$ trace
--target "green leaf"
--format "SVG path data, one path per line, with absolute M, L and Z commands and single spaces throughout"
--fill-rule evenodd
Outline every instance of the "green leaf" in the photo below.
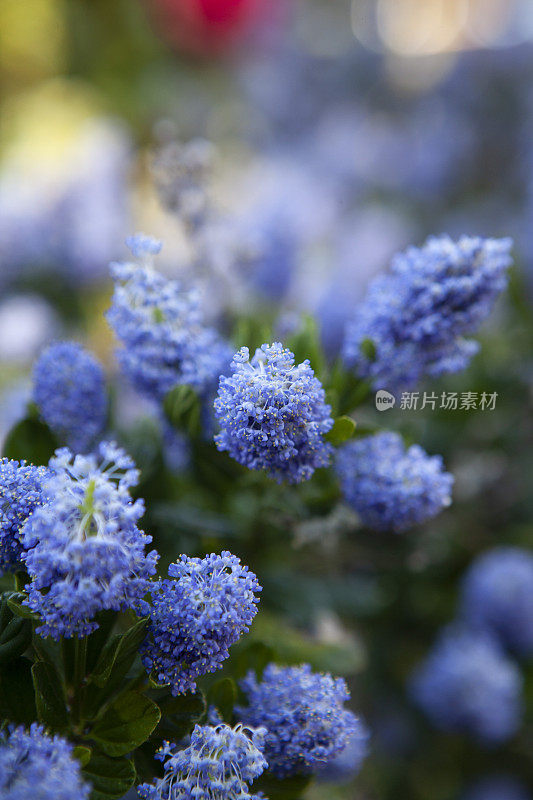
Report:
M 19 658 L 0 667 L 0 718 L 13 722 L 28 725 L 37 719 L 31 670 L 31 662 L 25 658 Z
M 134 784 L 136 773 L 132 761 L 126 758 L 111 758 L 101 753 L 93 751 L 90 760 L 83 770 L 83 776 L 92 786 L 91 800 L 108 800 L 123 797 Z
M 119 697 L 108 707 L 92 729 L 89 736 L 98 743 L 101 748 L 106 754 L 114 757 L 124 755 L 132 751 L 146 741 L 159 722 L 161 713 L 157 705 L 146 696 L 136 692 L 127 692 Z
M 8 604 L 10 594 L 6 593 L 3 597 L 0 603 L 0 664 L 5 663 L 22 655 L 29 645 L 31 641 L 32 629 L 31 623 L 27 620 L 14 615 Z
M 375 344 L 373 340 L 369 338 L 366 338 L 361 341 L 360 346 L 360 350 L 363 355 L 371 362 L 375 361 L 377 353 Z
M 178 739 L 190 733 L 196 723 L 200 721 L 206 712 L 207 706 L 206 699 L 201 691 L 175 697 L 169 696 L 157 702 L 163 715 L 157 732 L 167 738 L 171 737 Z
M 326 441 L 335 446 L 339 446 L 348 440 L 355 434 L 356 424 L 349 416 L 340 416 L 335 419 L 334 424 L 330 431 L 324 437 Z
M 265 643 L 256 641 L 246 646 L 237 656 L 235 666 L 235 674 L 237 678 L 241 678 L 251 670 L 255 671 L 256 675 L 260 679 L 267 664 L 275 660 L 275 653 L 274 649 Z
M 42 722 L 51 730 L 59 732 L 64 731 L 68 726 L 68 716 L 63 688 L 60 676 L 53 665 L 44 661 L 37 661 L 32 668 L 32 672 L 38 718 Z
M 235 683 L 230 677 L 225 677 L 215 682 L 210 688 L 207 695 L 207 700 L 208 706 L 214 705 L 220 714 L 225 723 L 230 723 L 232 719 L 234 706 L 237 698 L 237 688 Z
M 325 358 L 321 342 L 319 329 L 315 319 L 309 314 L 302 315 L 301 324 L 297 332 L 287 339 L 287 347 L 294 353 L 296 365 L 302 362 L 308 358 L 316 375 L 320 377 L 324 370 L 325 362 Z
M 168 392 L 164 400 L 163 406 L 165 414 L 172 426 L 183 431 L 188 433 L 191 437 L 197 437 L 200 433 L 202 429 L 201 420 L 201 404 L 197 394 L 191 386 L 187 385 L 178 385 Z
M 47 465 L 50 458 L 58 446 L 58 442 L 46 424 L 38 419 L 27 417 L 15 425 L 8 434 L 3 447 L 3 455 L 9 459 L 26 460 L 35 465 Z
M 9 607 L 14 614 L 19 617 L 30 620 L 37 620 L 40 618 L 27 606 L 22 604 L 22 600 L 27 596 L 20 593 L 14 593 L 7 601 Z
M 108 682 L 112 674 L 118 676 L 119 672 L 123 676 L 127 674 L 134 661 L 139 649 L 140 644 L 144 639 L 148 619 L 141 619 L 123 634 L 118 634 L 110 638 L 103 649 L 89 680 L 99 687 L 104 687 Z
M 82 767 L 85 767 L 89 762 L 91 758 L 92 752 L 91 748 L 84 746 L 79 745 L 74 748 L 73 753 L 74 756 L 78 761 Z
M 253 787 L 254 793 L 261 791 L 271 800 L 302 800 L 304 792 L 311 782 L 312 778 L 308 776 L 294 776 L 283 779 L 278 779 L 267 772 L 254 781 Z

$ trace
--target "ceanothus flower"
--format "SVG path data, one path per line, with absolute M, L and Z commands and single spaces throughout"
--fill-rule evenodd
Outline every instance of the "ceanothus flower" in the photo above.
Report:
M 192 733 L 190 745 L 180 750 L 173 744 L 166 741 L 156 756 L 164 763 L 165 777 L 156 779 L 153 784 L 143 784 L 138 787 L 139 795 L 145 800 L 258 800 L 263 795 L 251 795 L 249 786 L 268 766 L 262 753 L 264 730 L 256 730 L 238 725 L 233 728 L 225 724 L 214 725 L 196 725 Z
M 107 311 L 107 319 L 123 346 L 118 352 L 119 363 L 124 373 L 139 392 L 159 401 L 176 385 L 188 384 L 203 397 L 215 391 L 219 376 L 230 366 L 231 350 L 214 329 L 203 325 L 199 295 L 195 290 L 183 291 L 177 281 L 167 279 L 152 267 L 152 257 L 160 247 L 160 243 L 139 233 L 128 240 L 128 244 L 141 263 L 115 263 L 110 266 L 115 285 L 111 308 Z
M 364 524 L 376 530 L 401 532 L 436 515 L 451 502 L 452 475 L 444 471 L 442 456 L 429 456 L 419 445 L 413 445 L 406 449 L 400 435 L 387 431 L 349 442 L 338 450 L 336 466 L 345 500 L 360 516 Z
M 310 478 L 316 468 L 328 465 L 333 448 L 322 437 L 331 429 L 333 422 L 321 383 L 315 376 L 308 359 L 296 366 L 293 354 L 279 343 L 261 345 L 250 362 L 248 348 L 244 347 L 234 356 L 231 377 L 221 377 L 219 392 L 215 402 L 215 413 L 222 431 L 214 437 L 219 450 L 228 452 L 235 460 L 251 469 L 263 469 L 279 482 L 286 480 L 291 483 L 297 483 Z
M 104 372 L 98 361 L 80 345 L 74 342 L 60 342 L 51 345 L 43 352 L 34 365 L 33 376 L 34 387 L 33 394 L 34 399 L 44 420 L 55 434 L 75 452 L 87 452 L 103 432 L 106 422 L 108 404 L 105 386 Z
M 297 774 L 311 774 L 319 770 L 345 748 L 354 736 L 359 736 L 362 730 L 362 724 L 352 712 L 344 708 L 344 704 L 350 697 L 345 681 L 327 674 L 313 673 L 309 664 L 292 667 L 281 667 L 271 663 L 265 669 L 261 681 L 257 680 L 255 672 L 250 671 L 240 684 L 249 705 L 237 707 L 236 711 L 240 720 L 247 725 L 266 728 L 264 751 L 270 770 L 277 776 L 281 778 Z
M 20 565 L 23 549 L 20 538 L 20 532 L 25 522 L 39 506 L 43 504 L 46 500 L 43 490 L 43 483 L 47 475 L 47 468 L 37 466 L 4 458 L 0 461 L 0 576 L 6 571 L 13 571 Z
M 333 782 L 345 781 L 353 779 L 359 772 L 363 763 L 368 755 L 370 732 L 364 723 L 360 719 L 357 729 L 348 740 L 346 745 L 343 749 L 316 771 L 317 778 L 322 781 Z
M 519 726 L 522 710 L 522 677 L 516 665 L 508 659 L 495 640 L 483 631 L 475 631 L 456 626 L 450 626 L 444 629 L 430 653 L 414 673 L 411 680 L 411 691 L 414 700 L 436 727 L 446 731 L 469 734 L 484 745 L 494 745 L 512 737 Z
M 22 544 L 29 551 L 24 554 L 25 564 L 32 581 L 26 588 L 29 596 L 25 603 L 42 618 L 37 633 L 44 637 L 84 637 L 98 628 L 94 615 L 103 610 L 132 609 L 141 614 L 148 613 L 148 605 L 142 599 L 151 587 L 150 577 L 154 574 L 158 556 L 155 550 L 146 555 L 145 547 L 152 539 L 138 528 L 137 524 L 144 511 L 143 500 L 132 501 L 128 489 L 138 481 L 138 472 L 129 456 L 113 443 L 101 442 L 95 455 L 74 455 L 66 448 L 60 449 L 50 461 L 50 475 L 42 484 L 50 502 L 40 506 L 26 522 L 22 531 Z
M 140 650 L 145 668 L 153 671 L 158 682 L 170 684 L 173 695 L 196 690 L 196 678 L 218 669 L 229 654 L 229 649 L 249 627 L 256 613 L 258 600 L 254 593 L 261 590 L 255 575 L 234 556 L 225 550 L 219 555 L 211 554 L 202 559 L 182 555 L 179 561 L 170 565 L 168 572 L 170 579 L 161 580 L 153 592 L 149 626 L 146 639 Z
M 507 285 L 506 272 L 511 263 L 511 239 L 486 239 L 465 236 L 455 242 L 447 236 L 428 238 L 423 248 L 410 248 L 393 259 L 390 273 L 377 278 L 371 283 L 365 299 L 356 311 L 352 321 L 347 327 L 343 351 L 343 357 L 347 365 L 355 368 L 360 377 L 370 380 L 376 389 L 398 390 L 415 386 L 425 375 L 434 376 L 463 370 L 478 349 L 477 342 L 463 337 L 473 334 L 490 313 L 497 297 Z M 365 347 L 365 340 L 373 341 L 375 354 L 371 355 Z
M 497 547 L 480 555 L 469 569 L 463 581 L 461 609 L 463 617 L 469 624 L 485 628 L 499 639 L 503 645 L 521 655 L 527 656 L 533 654 L 533 555 L 524 549 L 516 547 Z
M 513 776 L 501 774 L 487 776 L 474 784 L 461 796 L 461 800 L 532 800 L 532 797 L 524 784 Z
M 82 781 L 80 765 L 73 755 L 73 746 L 63 738 L 57 735 L 51 736 L 46 733 L 44 727 L 34 723 L 27 732 L 22 726 L 11 729 L 6 736 L 6 731 L 0 734 L 0 797 L 4 800 L 74 800 L 88 800 L 90 793 L 90 787 Z

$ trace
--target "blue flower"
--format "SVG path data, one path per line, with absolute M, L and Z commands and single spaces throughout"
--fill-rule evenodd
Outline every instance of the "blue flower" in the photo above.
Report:
M 371 380 L 376 389 L 384 388 L 392 391 L 415 386 L 425 375 L 436 376 L 464 369 L 478 349 L 477 343 L 464 337 L 473 334 L 490 313 L 497 297 L 506 286 L 506 271 L 511 263 L 511 239 L 488 239 L 464 237 L 455 242 L 447 236 L 429 239 L 421 249 L 411 248 L 395 257 L 389 274 L 377 278 L 371 283 L 366 297 L 347 327 L 343 355 L 346 364 L 354 368 L 361 377 Z M 361 346 L 369 339 L 375 344 L 375 357 L 371 359 Z
M 35 509 L 44 503 L 46 499 L 43 492 L 43 482 L 47 476 L 47 470 L 43 467 L 37 467 L 21 462 L 4 458 L 0 460 L 0 576 L 6 571 L 13 571 L 20 565 L 23 549 L 20 539 L 20 532 L 26 520 L 31 516 Z
M 99 627 L 94 618 L 99 611 L 133 608 L 137 613 L 148 613 L 148 607 L 143 598 L 150 588 L 158 556 L 156 552 L 145 554 L 145 546 L 152 540 L 136 526 L 145 509 L 142 500 L 132 501 L 128 489 L 138 481 L 138 472 L 125 452 L 112 443 L 101 442 L 95 455 L 75 456 L 66 448 L 57 451 L 49 466 L 52 474 L 44 482 L 44 490 L 50 499 L 47 505 L 40 506 L 26 522 L 22 532 L 23 545 L 28 551 L 23 558 L 32 582 L 27 586 L 29 607 L 42 617 L 37 633 L 55 638 L 87 635 Z
M 221 378 L 219 392 L 215 402 L 215 412 L 222 431 L 214 437 L 218 449 L 229 453 L 235 460 L 251 469 L 263 469 L 279 482 L 286 480 L 291 483 L 297 483 L 310 478 L 316 468 L 329 464 L 332 447 L 324 441 L 323 435 L 331 429 L 333 422 L 321 383 L 315 376 L 308 359 L 296 367 L 293 354 L 278 342 L 271 345 L 263 344 L 250 362 L 248 348 L 244 347 L 234 356 L 232 367 L 233 376 Z
M 428 456 L 420 446 L 414 445 L 406 449 L 400 436 L 392 432 L 382 432 L 376 435 L 349 442 L 338 450 L 336 467 L 346 502 L 357 511 L 365 525 L 376 530 L 401 532 L 436 515 L 451 502 L 452 475 L 444 471 L 442 458 L 438 456 Z
M 316 775 L 322 781 L 334 782 L 347 781 L 353 779 L 359 772 L 365 759 L 368 756 L 370 732 L 364 723 L 359 719 L 357 729 L 348 740 L 346 746 L 331 759 L 327 761 L 324 765 L 317 770 Z
M 519 654 L 526 656 L 533 654 L 533 555 L 524 549 L 511 547 L 498 547 L 484 553 L 476 559 L 464 578 L 462 590 L 462 615 L 469 624 L 483 627 L 500 639 L 502 644 Z
M 123 346 L 117 353 L 122 370 L 138 391 L 159 401 L 177 384 L 189 384 L 203 397 L 215 391 L 219 377 L 229 366 L 231 351 L 215 330 L 203 324 L 198 292 L 183 291 L 177 281 L 169 280 L 153 269 L 149 261 L 157 248 L 149 238 L 139 234 L 129 241 L 134 253 L 145 257 L 142 265 L 127 263 L 111 264 L 111 274 L 116 284 L 111 307 L 107 313 L 108 321 Z
M 196 725 L 191 736 L 191 743 L 187 748 L 179 750 L 175 745 L 165 742 L 157 757 L 164 763 L 164 778 L 159 778 L 152 784 L 142 784 L 138 789 L 140 796 L 146 800 L 259 800 L 260 795 L 250 795 L 250 784 L 263 772 L 267 765 L 262 753 L 264 731 L 251 729 L 238 725 L 233 728 L 222 723 L 213 727 Z
M 73 746 L 59 735 L 50 736 L 45 733 L 44 727 L 34 723 L 27 732 L 21 727 L 13 728 L 7 736 L 5 731 L 0 734 L 0 797 L 4 800 L 74 800 L 88 800 L 91 788 L 82 781 L 80 767 L 73 755 Z
M 478 782 L 469 788 L 465 794 L 461 796 L 461 800 L 532 800 L 532 797 L 523 783 L 511 776 L 497 774 L 488 776 Z
M 260 683 L 252 670 L 241 682 L 241 688 L 247 697 L 248 705 L 237 707 L 236 711 L 241 721 L 248 725 L 266 728 L 264 751 L 270 770 L 280 778 L 297 774 L 312 774 L 320 769 L 344 749 L 353 737 L 360 737 L 364 728 L 356 716 L 342 705 L 350 697 L 345 681 L 327 674 L 313 673 L 308 663 L 297 667 L 281 667 L 270 663 L 266 668 Z
M 49 346 L 41 355 L 35 364 L 33 372 L 34 390 L 34 399 L 44 420 L 61 441 L 66 443 L 74 452 L 87 452 L 104 430 L 107 414 L 107 399 L 103 369 L 97 360 L 80 345 L 73 342 L 61 342 Z
M 182 555 L 180 560 L 170 565 L 168 572 L 171 579 L 161 580 L 153 594 L 148 635 L 141 649 L 145 669 L 153 670 L 158 681 L 170 685 L 173 695 L 195 690 L 197 677 L 218 669 L 229 654 L 229 649 L 249 627 L 256 613 L 258 600 L 253 593 L 261 589 L 254 574 L 241 564 L 238 558 L 225 551 L 219 555 L 211 554 L 202 559 Z
M 522 680 L 519 670 L 506 656 L 494 639 L 482 631 L 473 631 L 457 626 L 450 626 L 444 629 L 430 653 L 414 674 L 411 681 L 411 689 L 413 698 L 435 726 L 443 730 L 471 735 L 483 744 L 492 745 L 509 739 L 516 731 L 519 725 L 522 711 Z

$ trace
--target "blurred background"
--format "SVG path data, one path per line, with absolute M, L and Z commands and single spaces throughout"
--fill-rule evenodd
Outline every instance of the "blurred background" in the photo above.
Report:
M 438 391 L 498 392 L 495 411 L 388 411 L 386 425 L 443 457 L 456 478 L 453 509 L 406 538 L 350 533 L 352 521 L 337 510 L 317 522 L 284 509 L 285 542 L 235 541 L 234 517 L 199 516 L 182 506 L 155 505 L 150 524 L 170 553 L 228 547 L 246 557 L 265 587 L 257 636 L 283 640 L 288 660 L 315 659 L 316 665 L 345 675 L 372 731 L 372 756 L 354 782 L 345 768 L 339 788 L 314 787 L 308 796 L 366 800 L 460 800 L 467 798 L 514 800 L 528 794 L 465 794 L 480 781 L 503 775 L 527 788 L 533 783 L 533 673 L 523 663 L 525 711 L 520 735 L 489 753 L 462 738 L 437 733 L 421 720 L 406 696 L 405 681 L 414 663 L 427 652 L 438 629 L 455 615 L 459 579 L 476 554 L 497 543 L 532 546 L 532 462 L 531 458 L 533 235 L 533 3 L 525 0 L 78 0 L 0 0 L 0 438 L 26 412 L 32 360 L 50 340 L 69 337 L 84 340 L 114 374 L 113 340 L 103 317 L 111 292 L 107 263 L 126 257 L 124 238 L 140 229 L 165 241 L 158 266 L 168 274 L 203 286 L 210 317 L 223 323 L 245 309 L 267 310 L 279 337 L 298 328 L 302 313 L 316 315 L 325 351 L 332 360 L 338 354 L 344 326 L 372 276 L 387 266 L 393 253 L 434 233 L 513 236 L 515 264 L 508 293 L 485 330 L 482 353 L 465 373 L 438 381 Z M 218 210 L 200 241 L 184 232 L 183 209 L 176 209 L 169 178 L 190 181 L 192 200 Z M 143 417 L 141 402 L 119 386 L 116 401 L 122 426 Z M 362 425 L 384 421 L 366 405 L 357 421 Z M 137 445 L 140 464 L 150 466 L 149 437 Z M 172 456 L 178 473 L 187 457 L 178 448 Z M 195 171 L 209 174 L 207 197 Z M 285 639 L 271 621 L 284 619 Z M 245 497 L 232 514 L 243 519 Z M 323 647 L 309 655 L 310 640 Z M 195 168 L 183 176 L 183 163 Z

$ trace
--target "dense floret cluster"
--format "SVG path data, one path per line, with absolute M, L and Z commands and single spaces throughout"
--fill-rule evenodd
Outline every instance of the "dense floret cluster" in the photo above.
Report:
M 43 727 L 33 723 L 28 732 L 21 727 L 14 728 L 8 733 L 4 732 L 0 734 L 0 797 L 4 800 L 74 800 L 85 800 L 89 797 L 90 787 L 82 781 L 79 764 L 73 755 L 73 746 L 60 736 L 48 736 Z
M 142 649 L 143 663 L 148 670 L 152 670 L 159 683 L 170 684 L 173 695 L 195 690 L 197 678 L 220 667 L 229 654 L 229 649 L 248 628 L 257 612 L 258 599 L 255 595 L 260 589 L 256 576 L 234 556 L 225 550 L 220 555 L 212 554 L 202 559 L 184 556 L 169 567 L 169 579 L 160 581 L 152 596 L 148 634 Z
M 238 725 L 233 728 L 224 724 L 214 726 L 196 725 L 192 733 L 190 745 L 181 751 L 167 741 L 157 756 L 164 764 L 165 775 L 153 784 L 143 784 L 138 789 L 140 796 L 146 800 L 259 800 L 259 795 L 250 794 L 250 784 L 263 772 L 267 765 L 262 753 L 264 731 L 251 729 Z
M 515 664 L 508 659 L 495 641 L 485 633 L 451 626 L 444 630 L 430 654 L 414 674 L 411 686 L 414 699 L 435 726 L 444 730 L 468 734 L 484 744 L 493 745 L 508 739 L 515 733 L 520 722 L 522 710 L 522 677 Z
M 359 736 L 361 724 L 352 712 L 344 708 L 344 704 L 350 697 L 345 681 L 327 674 L 313 673 L 310 666 L 306 664 L 298 667 L 281 667 L 270 663 L 265 669 L 262 679 L 258 681 L 255 672 L 250 671 L 241 682 L 241 687 L 247 698 L 248 705 L 236 708 L 239 718 L 244 724 L 266 728 L 264 751 L 270 770 L 280 778 L 298 774 L 312 774 L 343 750 L 354 736 Z
M 138 481 L 138 474 L 131 459 L 113 443 L 102 442 L 95 455 L 75 456 L 66 448 L 57 451 L 55 457 L 50 460 L 50 474 L 44 482 L 44 490 L 50 499 L 48 504 L 39 507 L 25 523 L 22 534 L 23 545 L 29 551 L 25 556 L 26 568 L 30 576 L 27 605 L 43 620 L 36 631 L 42 636 L 62 637 L 86 636 L 98 627 L 93 617 L 100 611 L 131 608 L 145 614 L 148 608 L 143 598 L 151 586 L 150 578 L 155 572 L 157 552 L 145 553 L 145 546 L 152 540 L 138 528 L 137 524 L 144 511 L 144 503 L 139 500 L 132 502 L 128 489 Z
M 315 470 L 329 463 L 332 448 L 323 438 L 333 425 L 329 407 L 325 402 L 325 394 L 308 361 L 295 366 L 293 354 L 279 343 L 262 345 L 250 361 L 248 348 L 244 347 L 234 356 L 232 367 L 233 375 L 221 378 L 219 392 L 215 402 L 215 412 L 222 431 L 214 437 L 219 450 L 226 451 L 237 461 L 251 469 L 264 469 L 275 479 L 296 483 L 309 479 Z
M 47 476 L 47 470 L 43 467 L 37 467 L 25 463 L 3 458 L 0 462 L 0 576 L 7 571 L 12 571 L 20 565 L 23 550 L 20 538 L 20 533 L 23 525 L 36 509 L 45 502 L 45 496 L 43 490 L 43 482 Z
M 347 328 L 343 352 L 345 362 L 356 369 L 360 376 L 371 380 L 376 389 L 383 388 L 393 391 L 415 386 L 425 375 L 436 376 L 464 369 L 478 349 L 477 343 L 464 337 L 473 334 L 489 314 L 497 297 L 506 286 L 506 272 L 511 263 L 509 239 L 486 239 L 465 236 L 455 242 L 447 236 L 429 238 L 422 248 L 412 247 L 394 258 L 390 274 L 376 278 Z M 375 349 L 374 354 L 365 353 L 365 340 L 371 340 Z
M 118 358 L 123 372 L 138 391 L 159 401 L 176 385 L 188 384 L 202 396 L 208 395 L 215 390 L 220 375 L 229 368 L 231 350 L 214 329 L 203 325 L 199 294 L 194 291 L 184 291 L 177 281 L 169 280 L 155 270 L 150 262 L 159 245 L 148 237 L 137 235 L 128 241 L 134 255 L 144 260 L 142 264 L 127 263 L 113 264 L 110 271 L 116 284 L 111 307 L 107 314 L 108 321 L 123 346 L 118 352 Z
M 401 532 L 434 516 L 451 503 L 453 476 L 443 470 L 443 462 L 441 456 L 428 456 L 420 446 L 414 445 L 406 449 L 400 436 L 392 432 L 383 432 L 373 436 L 349 442 L 339 450 L 336 465 L 344 497 L 348 504 L 357 511 L 365 525 L 376 530 Z
M 503 645 L 519 654 L 527 656 L 533 653 L 533 554 L 520 548 L 508 547 L 499 547 L 480 555 L 469 570 L 463 581 L 461 610 L 463 616 L 471 625 L 485 628 L 499 638 Z
M 105 428 L 108 404 L 103 369 L 97 360 L 80 345 L 74 342 L 59 342 L 48 347 L 36 362 L 33 373 L 34 389 L 34 399 L 44 420 L 62 443 L 66 444 L 75 452 L 86 452 L 92 447 Z

